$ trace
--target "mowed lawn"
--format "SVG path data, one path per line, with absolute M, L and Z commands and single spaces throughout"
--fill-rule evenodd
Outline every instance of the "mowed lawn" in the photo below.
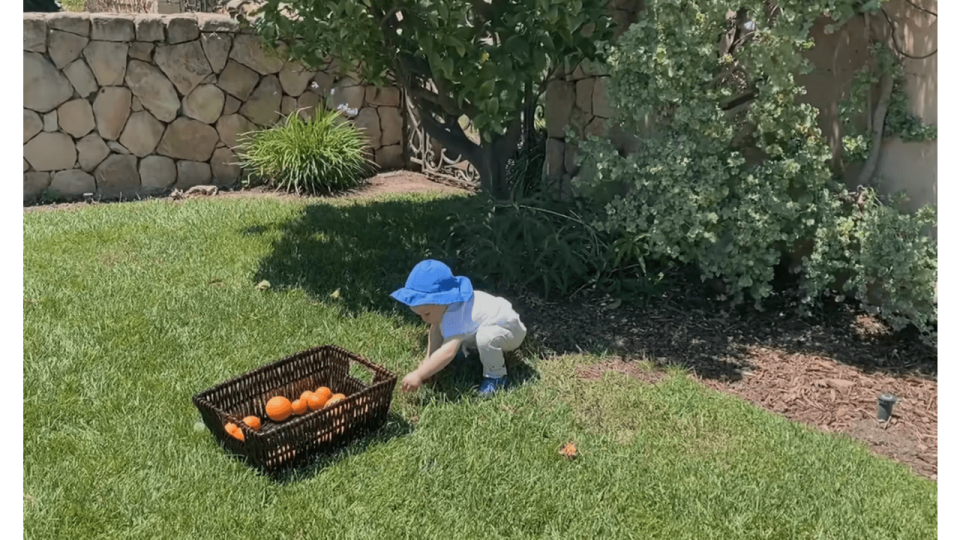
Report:
M 609 371 L 598 381 L 577 378 L 577 367 L 603 361 L 600 355 L 541 360 L 525 352 L 510 363 L 515 388 L 486 401 L 474 398 L 468 387 L 479 366 L 456 366 L 415 397 L 396 391 L 389 423 L 379 434 L 280 482 L 260 475 L 223 451 L 200 422 L 190 396 L 225 379 L 307 348 L 331 342 L 371 359 L 402 376 L 422 359 L 426 328 L 387 296 L 421 258 L 441 255 L 445 219 L 462 206 L 462 198 L 427 195 L 399 195 L 366 200 L 306 201 L 243 197 L 111 204 L 24 214 L 24 538 L 309 539 L 313 538 L 430 539 L 472 538 L 853 539 L 926 539 L 936 537 L 937 495 L 935 484 L 847 439 L 820 433 L 701 386 L 677 371 L 655 385 Z M 556 450 L 570 440 L 581 452 L 576 460 L 563 459 Z

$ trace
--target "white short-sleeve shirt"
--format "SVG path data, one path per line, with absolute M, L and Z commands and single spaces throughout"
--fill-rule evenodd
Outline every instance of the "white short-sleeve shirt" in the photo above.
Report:
M 481 326 L 502 325 L 519 318 L 518 314 L 513 310 L 512 305 L 508 300 L 480 291 L 475 291 L 470 300 L 453 304 L 448 307 L 442 318 L 440 326 L 441 334 L 444 340 L 457 336 L 474 336 Z

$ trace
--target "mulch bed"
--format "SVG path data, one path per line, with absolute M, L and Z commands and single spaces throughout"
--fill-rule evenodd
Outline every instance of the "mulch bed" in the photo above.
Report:
M 540 354 L 547 356 L 587 351 L 607 353 L 613 360 L 578 371 L 579 378 L 599 378 L 605 370 L 614 370 L 655 384 L 660 375 L 635 368 L 632 360 L 643 359 L 660 366 L 679 365 L 708 387 L 737 395 L 763 408 L 829 432 L 843 434 L 867 443 L 874 452 L 906 464 L 920 475 L 937 480 L 937 351 L 910 332 L 894 333 L 877 320 L 858 311 L 853 305 L 835 304 L 801 317 L 789 292 L 782 292 L 764 304 L 762 312 L 751 307 L 733 307 L 722 301 L 710 299 L 709 289 L 677 284 L 644 305 L 620 305 L 613 299 L 590 291 L 568 301 L 548 302 L 535 295 L 515 290 L 506 293 L 527 324 L 530 336 L 545 349 Z M 886 391 L 898 397 L 892 420 L 882 425 L 877 421 L 877 397 Z
M 741 396 L 756 405 L 829 432 L 842 433 L 867 442 L 875 452 L 893 458 L 910 466 L 919 474 L 935 480 L 937 473 L 937 382 L 913 376 L 890 376 L 878 372 L 867 374 L 857 368 L 840 364 L 829 358 L 802 354 L 788 354 L 780 350 L 764 347 L 751 347 L 746 354 L 754 367 L 742 380 L 728 383 L 709 379 L 702 380 L 709 387 Z M 877 396 L 888 391 L 899 397 L 891 421 L 883 426 L 877 420 Z

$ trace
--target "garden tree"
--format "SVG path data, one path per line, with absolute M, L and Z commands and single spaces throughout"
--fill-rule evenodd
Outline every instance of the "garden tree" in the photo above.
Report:
M 321 66 L 329 56 L 335 58 L 343 69 L 353 69 L 368 82 L 379 85 L 395 84 L 401 86 L 417 111 L 427 133 L 452 152 L 460 154 L 478 169 L 483 189 L 496 198 L 505 198 L 508 192 L 505 166 L 514 153 L 522 130 L 522 111 L 525 104 L 538 97 L 562 66 L 598 57 L 599 45 L 609 38 L 613 28 L 604 10 L 608 0 L 293 0 L 284 4 L 277 0 L 268 0 L 261 9 L 256 29 L 267 43 L 288 43 L 290 57 L 312 67 Z M 459 125 L 459 118 L 466 115 L 482 138 L 476 145 Z

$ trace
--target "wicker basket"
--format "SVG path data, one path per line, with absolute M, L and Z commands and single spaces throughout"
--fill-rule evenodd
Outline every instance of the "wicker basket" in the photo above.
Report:
M 210 432 L 227 450 L 244 457 L 254 466 L 268 473 L 272 473 L 305 463 L 318 454 L 328 452 L 380 428 L 386 422 L 397 377 L 385 369 L 337 346 L 326 345 L 301 352 L 243 374 L 193 396 L 193 400 Z M 344 393 L 347 398 L 333 405 L 276 423 L 265 414 L 265 405 L 273 397 L 280 395 L 292 400 L 298 398 L 305 390 L 314 390 L 320 386 L 327 386 L 335 393 Z M 352 366 L 365 368 L 372 373 L 372 381 L 367 383 L 350 374 Z M 230 421 L 243 431 L 244 441 L 240 441 L 227 434 L 224 427 Z M 255 431 L 240 420 L 249 414 L 261 418 L 262 428 Z

